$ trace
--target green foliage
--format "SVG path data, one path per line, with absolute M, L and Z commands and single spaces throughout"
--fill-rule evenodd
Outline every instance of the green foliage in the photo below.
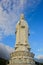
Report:
M 0 65 L 6 65 L 7 61 L 4 59 L 0 58 Z
M 39 64 L 42 65 L 43 65 L 43 63 Z

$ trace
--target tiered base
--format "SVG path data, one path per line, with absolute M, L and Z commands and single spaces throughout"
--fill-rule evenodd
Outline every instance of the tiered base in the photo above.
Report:
M 15 51 L 15 52 L 11 54 L 11 58 L 8 65 L 35 65 L 34 58 L 33 60 L 34 54 L 29 52 L 23 51 Z

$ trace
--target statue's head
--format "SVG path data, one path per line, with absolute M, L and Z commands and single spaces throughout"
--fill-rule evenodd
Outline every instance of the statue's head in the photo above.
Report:
M 24 14 L 21 14 L 20 17 L 20 19 L 24 19 Z

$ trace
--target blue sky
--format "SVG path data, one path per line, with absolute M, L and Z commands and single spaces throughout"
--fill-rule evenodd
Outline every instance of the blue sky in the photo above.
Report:
M 18 21 L 20 17 L 20 14 L 23 12 L 25 16 L 25 20 L 26 20 L 29 26 L 30 30 L 30 37 L 28 38 L 30 43 L 31 50 L 34 54 L 35 52 L 35 56 L 42 55 L 43 55 L 43 0 L 28 0 L 30 1 L 27 0 L 23 1 L 25 0 L 20 1 L 22 0 L 17 1 L 19 0 L 0 0 L 0 43 L 2 43 L 9 46 L 13 48 L 15 44 L 16 40 L 15 36 L 16 38 L 15 34 L 15 30 L 16 24 Z

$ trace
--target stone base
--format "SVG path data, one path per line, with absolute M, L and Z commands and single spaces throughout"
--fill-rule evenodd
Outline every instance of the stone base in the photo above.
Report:
M 24 57 L 25 56 L 26 58 L 26 56 L 34 58 L 34 54 L 33 53 L 29 51 L 30 52 L 26 51 L 16 51 L 11 54 L 11 58 L 13 58 Z
M 17 63 L 19 64 L 16 63 L 14 64 L 10 64 L 11 65 L 34 65 L 36 64 L 32 64 L 22 63 Z M 8 64 L 8 65 L 9 65 L 9 64 Z
M 17 51 L 13 53 L 12 52 L 10 60 L 8 65 L 35 65 L 34 58 L 33 60 L 34 54 L 29 52 L 23 51 Z

